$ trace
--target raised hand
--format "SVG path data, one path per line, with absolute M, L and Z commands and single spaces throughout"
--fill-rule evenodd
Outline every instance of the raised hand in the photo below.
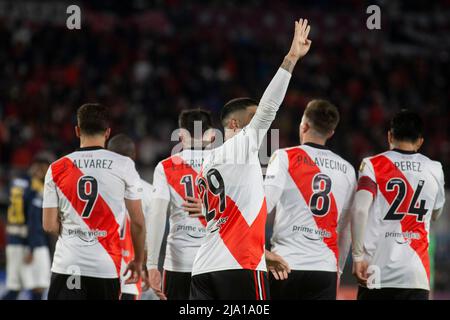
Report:
M 312 41 L 307 38 L 311 29 L 307 19 L 300 19 L 299 21 L 295 21 L 295 30 L 293 40 L 289 51 L 285 58 L 281 67 L 291 73 L 297 61 L 301 58 L 306 55 L 310 48 Z
M 295 22 L 295 31 L 293 41 L 290 49 L 288 55 L 294 58 L 300 59 L 302 57 L 308 52 L 310 48 L 311 42 L 308 38 L 309 33 L 311 29 L 307 19 L 301 19 Z

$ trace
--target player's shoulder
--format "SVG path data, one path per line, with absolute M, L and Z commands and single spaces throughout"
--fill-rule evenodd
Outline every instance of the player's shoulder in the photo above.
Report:
M 302 146 L 294 146 L 283 148 L 281 148 L 275 151 L 274 154 L 276 154 L 280 156 L 284 156 L 288 157 L 291 154 L 295 154 L 299 153 L 303 150 Z
M 183 157 L 182 152 L 177 152 L 179 153 L 172 154 L 169 156 L 165 158 L 164 158 L 158 162 L 157 166 L 162 166 L 167 163 L 173 163 L 177 161 L 175 160 L 183 159 Z
M 288 154 L 289 150 L 293 149 L 294 151 L 295 147 L 289 147 L 287 148 L 282 148 L 278 149 L 273 152 L 269 161 L 269 165 L 275 161 L 275 160 L 280 161 L 281 158 L 281 161 L 288 161 Z
M 374 154 L 372 155 L 368 155 L 362 158 L 361 163 L 361 165 L 372 165 L 374 160 L 381 159 L 382 157 L 390 159 L 389 158 L 390 154 L 390 150 Z
M 424 163 L 426 167 L 428 167 L 432 173 L 438 176 L 441 175 L 443 175 L 443 166 L 441 162 L 436 160 L 434 160 L 425 155 L 421 153 L 418 153 L 417 156 L 420 161 L 420 162 Z

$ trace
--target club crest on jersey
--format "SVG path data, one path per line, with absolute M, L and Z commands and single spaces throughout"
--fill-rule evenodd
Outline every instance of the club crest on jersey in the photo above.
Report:
M 227 222 L 228 218 L 229 217 L 223 217 L 216 221 L 215 226 L 216 228 L 210 231 L 210 233 L 216 232 L 216 231 L 220 230 L 223 225 Z
M 359 172 L 363 172 L 364 169 L 366 164 L 365 164 L 364 160 L 362 163 L 361 161 L 361 164 L 359 168 Z
M 274 160 L 276 159 L 277 155 L 277 153 L 274 153 L 271 157 L 269 161 L 268 165 L 271 165 Z

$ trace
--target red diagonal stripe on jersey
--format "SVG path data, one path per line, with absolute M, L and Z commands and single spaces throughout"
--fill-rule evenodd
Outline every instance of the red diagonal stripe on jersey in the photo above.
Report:
M 308 155 L 306 151 L 300 148 L 294 148 L 286 151 L 289 159 L 289 173 L 304 199 L 307 205 L 309 204 L 313 194 L 312 183 L 315 175 L 321 173 L 320 169 L 315 163 L 313 159 Z M 312 215 L 317 225 L 317 227 L 330 233 L 331 233 L 331 237 L 323 237 L 323 241 L 334 254 L 336 258 L 336 264 L 338 260 L 337 231 L 336 233 L 338 212 L 334 196 L 331 192 L 329 195 L 330 201 L 330 208 L 328 214 L 321 216 Z
M 116 222 L 114 214 L 99 193 L 97 199 L 88 218 L 82 218 L 90 230 L 103 230 L 107 232 L 106 237 L 98 237 L 99 242 L 104 248 L 114 262 L 119 277 L 120 273 L 120 267 L 122 258 L 118 223 Z M 79 199 L 77 192 L 79 178 L 84 175 L 82 171 L 75 166 L 69 158 L 63 158 L 52 164 L 51 168 L 54 182 L 74 208 L 78 215 L 81 215 L 86 204 L 86 202 Z
M 209 211 L 216 209 L 216 216 L 214 220 L 216 221 L 223 218 L 227 220 L 220 227 L 219 234 L 227 248 L 243 269 L 255 270 L 259 264 L 264 253 L 265 239 L 265 227 L 267 212 L 266 202 L 265 197 L 259 212 L 253 222 L 249 225 L 243 216 L 240 210 L 236 204 L 230 197 L 226 196 L 226 207 L 223 213 L 219 215 L 219 197 L 214 195 L 208 190 L 208 197 Z M 203 199 L 203 194 L 200 195 Z
M 184 199 L 186 198 L 186 191 L 184 186 L 181 182 L 182 178 L 187 175 L 191 175 L 193 183 L 195 183 L 198 173 L 179 156 L 174 156 L 162 161 L 162 163 L 168 184 Z M 194 198 L 199 198 L 197 188 L 193 185 Z M 204 217 L 199 217 L 200 222 L 206 227 L 206 221 Z
M 430 279 L 430 266 L 428 250 L 428 234 L 425 228 L 425 222 L 418 222 L 415 216 L 407 213 L 414 194 L 414 190 L 404 175 L 395 165 L 390 159 L 382 155 L 380 155 L 371 159 L 374 169 L 377 183 L 381 192 L 388 203 L 392 204 L 397 195 L 397 191 L 395 190 L 391 192 L 386 191 L 386 185 L 391 179 L 396 178 L 402 179 L 406 184 L 407 188 L 405 198 L 396 211 L 405 215 L 401 221 L 402 232 L 412 232 L 420 234 L 420 239 L 411 239 L 410 244 L 411 248 L 415 251 L 421 260 L 426 271 L 428 279 Z
M 239 209 L 235 203 L 231 198 L 227 197 L 227 204 L 225 212 L 219 217 L 223 218 L 227 217 L 228 218 L 226 222 L 220 229 L 219 233 L 223 241 L 233 256 L 239 263 L 243 269 L 255 270 L 258 265 L 259 264 L 264 253 L 265 237 L 265 227 L 267 212 L 266 202 L 265 198 L 256 218 L 250 226 L 247 223 Z

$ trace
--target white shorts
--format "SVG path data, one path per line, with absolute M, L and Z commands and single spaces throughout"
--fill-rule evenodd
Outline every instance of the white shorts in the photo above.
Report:
M 24 263 L 24 259 L 29 252 L 29 247 L 22 245 L 6 245 L 6 287 L 10 290 L 19 291 L 24 289 L 47 288 L 49 287 L 51 274 L 50 269 L 51 268 L 50 255 L 48 247 L 38 247 L 33 250 L 33 261 L 28 265 Z

